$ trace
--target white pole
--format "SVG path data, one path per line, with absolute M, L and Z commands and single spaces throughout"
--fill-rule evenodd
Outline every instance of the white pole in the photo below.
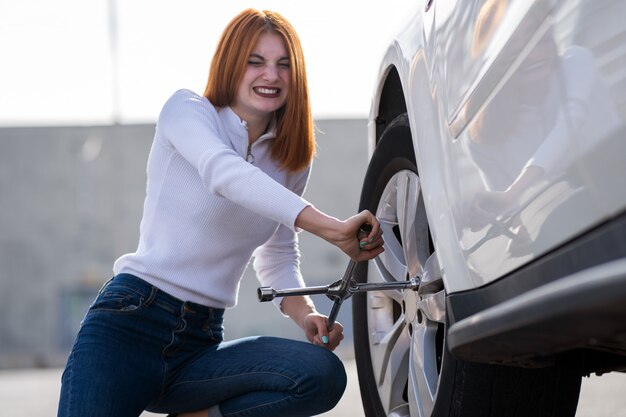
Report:
M 118 25 L 117 0 L 108 0 L 108 25 L 112 80 L 111 90 L 112 94 L 112 124 L 119 124 L 121 115 L 120 112 L 120 97 L 119 74 L 118 49 Z

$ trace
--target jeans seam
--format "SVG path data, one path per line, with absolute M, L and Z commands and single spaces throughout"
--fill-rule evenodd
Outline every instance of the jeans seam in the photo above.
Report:
M 73 350 L 68 361 L 69 365 L 67 370 L 68 374 L 67 381 L 68 388 L 67 401 L 65 401 L 64 414 L 60 414 L 68 416 L 71 415 L 71 410 L 73 409 L 72 405 L 73 399 L 73 386 L 72 381 L 73 373 L 74 353 Z
M 236 416 L 242 413 L 252 410 L 267 406 L 271 406 L 273 405 L 281 402 L 292 396 L 293 395 L 286 395 L 286 396 L 278 400 L 273 401 L 262 404 L 258 404 L 254 406 L 239 410 L 235 412 L 230 413 L 226 414 L 221 413 L 223 417 L 232 416 Z
M 166 393 L 167 389 L 167 378 L 168 368 L 167 360 L 165 356 L 167 349 L 171 347 L 174 343 L 176 337 L 176 333 L 180 332 L 186 328 L 186 322 L 184 318 L 180 317 L 177 326 L 171 333 L 171 338 L 169 343 L 165 346 L 163 348 L 161 352 L 161 359 L 163 367 L 163 376 L 161 386 L 161 392 L 155 403 L 159 403 Z
M 143 298 L 145 297 L 146 291 L 131 284 L 127 283 L 115 283 L 113 287 L 112 286 L 113 289 L 118 288 L 119 288 L 130 291 Z M 108 287 L 108 283 L 107 286 L 105 286 L 101 292 L 105 292 Z M 150 295 L 152 295 L 152 290 L 153 292 L 155 287 L 152 287 L 152 289 Z
M 178 387 L 187 384 L 221 380 L 238 377 L 250 375 L 266 374 L 277 375 L 290 381 L 294 385 L 295 393 L 297 395 L 301 394 L 299 384 L 292 378 L 288 376 L 278 372 L 264 371 L 256 371 L 254 372 L 249 372 L 226 376 L 199 380 L 188 381 L 180 382 L 173 384 L 170 388 Z M 285 400 L 285 399 L 294 395 L 290 394 L 278 400 L 262 404 L 258 404 L 252 407 L 240 410 L 234 413 L 225 414 L 221 413 L 223 417 L 230 416 L 235 416 L 240 413 L 255 409 L 260 407 L 267 406 L 278 403 Z
M 144 307 L 147 307 L 151 305 L 155 300 L 159 289 L 153 286 L 149 296 L 148 297 L 143 304 Z
M 113 282 L 114 277 L 112 277 L 104 283 L 100 288 L 98 292 L 98 295 L 100 295 L 108 285 L 112 280 Z
M 293 383 L 297 394 L 300 394 L 299 384 L 292 378 L 288 376 L 278 372 L 264 371 L 255 371 L 253 372 L 249 372 L 231 375 L 219 377 L 198 380 L 188 381 L 179 382 L 172 385 L 171 388 L 177 387 L 185 384 L 214 381 L 223 380 L 231 378 L 246 376 L 250 375 L 265 374 L 277 375 L 286 379 Z

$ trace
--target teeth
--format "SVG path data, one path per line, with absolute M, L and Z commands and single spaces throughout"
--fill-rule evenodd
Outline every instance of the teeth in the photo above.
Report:
M 278 91 L 278 89 L 260 88 L 261 87 L 257 88 L 257 91 L 262 94 L 270 94 L 268 95 L 276 94 Z

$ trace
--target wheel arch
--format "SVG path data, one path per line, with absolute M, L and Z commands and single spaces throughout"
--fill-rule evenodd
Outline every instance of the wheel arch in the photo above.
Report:
M 407 107 L 403 88 L 399 73 L 395 65 L 392 65 L 387 68 L 384 80 L 378 96 L 377 111 L 374 118 L 375 124 L 375 143 L 378 144 L 382 134 L 389 124 L 400 115 L 407 112 Z

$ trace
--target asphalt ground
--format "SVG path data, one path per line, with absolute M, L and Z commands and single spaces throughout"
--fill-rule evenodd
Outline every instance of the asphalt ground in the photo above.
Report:
M 62 369 L 37 369 L 35 370 L 0 370 L 0 417 L 48 417 L 56 415 Z M 576 417 L 626 417 L 626 374 L 618 373 L 612 373 L 597 377 L 584 378 Z M 355 363 L 353 359 L 344 359 L 348 377 L 348 385 L 345 395 L 335 409 L 321 415 L 325 417 L 360 417 L 364 415 L 359 392 L 357 374 Z M 160 415 L 146 412 L 140 417 L 156 416 Z

